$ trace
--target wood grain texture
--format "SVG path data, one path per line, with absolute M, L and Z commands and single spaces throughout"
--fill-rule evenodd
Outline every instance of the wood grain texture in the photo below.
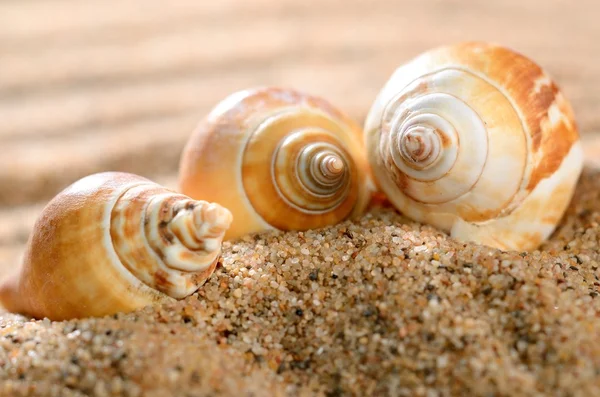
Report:
M 108 170 L 130 171 L 174 185 L 181 150 L 191 130 L 215 103 L 234 90 L 260 85 L 280 85 L 301 89 L 327 98 L 362 123 L 373 98 L 397 65 L 434 46 L 465 40 L 489 40 L 509 46 L 535 59 L 557 80 L 574 107 L 582 135 L 600 131 L 600 26 L 597 22 L 600 5 L 596 0 L 471 1 L 465 0 L 392 1 L 327 0 L 317 1 L 222 0 L 217 2 L 182 0 L 168 5 L 158 0 L 128 0 L 109 4 L 99 0 L 77 2 L 70 0 L 10 0 L 0 3 L 0 261 L 0 276 L 15 267 L 32 225 L 45 202 L 68 184 L 90 173 Z

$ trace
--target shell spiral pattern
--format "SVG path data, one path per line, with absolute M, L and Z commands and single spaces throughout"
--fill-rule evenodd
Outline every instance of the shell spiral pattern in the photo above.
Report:
M 180 190 L 188 196 L 218 202 L 232 211 L 234 221 L 225 238 L 232 239 L 247 234 L 270 229 L 289 230 L 305 230 L 329 225 L 362 213 L 367 206 L 370 192 L 367 170 L 368 166 L 362 143 L 362 133 L 360 127 L 324 100 L 294 90 L 278 88 L 261 88 L 237 92 L 222 100 L 193 133 L 184 150 L 180 167 Z
M 111 212 L 110 227 L 111 242 L 120 261 L 131 273 L 148 286 L 174 298 L 184 298 L 197 290 L 199 285 L 212 273 L 219 257 L 223 235 L 231 222 L 231 213 L 218 204 L 192 200 L 185 196 L 171 192 L 159 185 L 145 183 L 129 187 L 120 195 Z
M 378 186 L 401 212 L 414 219 L 443 229 L 459 240 L 476 242 L 503 249 L 534 249 L 551 234 L 567 206 L 582 168 L 581 148 L 573 114 L 569 104 L 551 78 L 536 63 L 513 51 L 499 46 L 483 43 L 464 43 L 429 51 L 397 69 L 380 93 L 370 111 L 365 124 L 365 137 L 369 159 Z
M 220 256 L 222 239 L 232 220 L 230 211 L 217 204 L 193 200 L 137 175 L 115 172 L 105 172 L 84 177 L 61 192 L 44 208 L 35 225 L 24 255 L 22 268 L 0 286 L 0 302 L 10 311 L 24 313 L 38 318 L 47 317 L 53 320 L 105 315 L 131 311 L 148 305 L 185 297 L 196 291 L 213 272 Z

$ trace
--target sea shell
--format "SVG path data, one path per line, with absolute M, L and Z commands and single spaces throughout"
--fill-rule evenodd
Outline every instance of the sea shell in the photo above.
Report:
M 582 149 L 571 106 L 550 76 L 530 59 L 510 49 L 487 43 L 461 43 L 434 49 L 419 56 L 397 69 L 378 95 L 366 119 L 364 131 L 369 160 L 376 183 L 398 210 L 414 220 L 440 228 L 458 240 L 475 242 L 502 249 L 531 250 L 539 246 L 554 230 L 570 201 L 582 169 Z
M 233 239 L 252 233 L 268 230 L 307 230 L 326 226 L 360 215 L 366 209 L 373 186 L 368 173 L 368 165 L 362 139 L 362 130 L 358 124 L 323 99 L 291 89 L 267 87 L 239 91 L 222 100 L 198 126 L 187 143 L 181 156 L 179 190 L 192 198 L 201 198 L 220 203 L 232 212 L 234 220 L 224 239 Z
M 24 254 L 22 267 L 0 287 L 0 303 L 10 311 L 24 313 L 38 318 L 47 317 L 53 320 L 105 315 L 130 311 L 152 304 L 183 298 L 195 292 L 213 272 L 220 256 L 222 239 L 232 220 L 231 213 L 220 205 L 191 199 L 137 175 L 117 172 L 105 172 L 84 177 L 62 191 L 49 202 L 37 219 Z

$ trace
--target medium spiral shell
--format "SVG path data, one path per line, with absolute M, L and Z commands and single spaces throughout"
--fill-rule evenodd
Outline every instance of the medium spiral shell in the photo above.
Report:
M 65 189 L 49 202 L 36 222 L 25 252 L 22 269 L 0 287 L 0 302 L 10 311 L 25 313 L 37 318 L 46 317 L 56 320 L 89 316 L 98 316 L 129 311 L 152 304 L 185 297 L 196 291 L 213 272 L 221 252 L 221 240 L 232 219 L 231 212 L 217 204 L 193 200 L 139 176 L 126 173 L 108 172 L 91 175 L 81 179 Z
M 536 64 L 522 55 L 503 47 L 484 43 L 462 43 L 429 51 L 398 68 L 376 98 L 365 123 L 365 137 L 369 160 L 378 186 L 401 212 L 411 218 L 443 229 L 459 240 L 475 242 L 503 249 L 527 250 L 535 248 L 551 234 L 569 203 L 582 168 L 582 151 L 572 109 L 554 81 Z
M 287 230 L 306 230 L 330 225 L 362 213 L 366 209 L 372 188 L 367 172 L 368 165 L 362 139 L 362 132 L 359 126 L 324 100 L 295 90 L 278 88 L 261 88 L 236 92 L 222 100 L 200 124 L 190 138 L 183 152 L 180 167 L 180 191 L 193 198 L 202 198 L 219 203 L 231 210 L 234 220 L 225 237 L 230 240 L 246 234 L 272 229 Z

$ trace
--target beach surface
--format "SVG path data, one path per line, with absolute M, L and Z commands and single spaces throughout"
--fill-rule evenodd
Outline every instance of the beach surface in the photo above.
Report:
M 501 43 L 529 55 L 554 77 L 573 106 L 586 153 L 586 165 L 570 207 L 551 238 L 534 252 L 505 252 L 483 246 L 459 243 L 433 227 L 413 222 L 387 207 L 376 207 L 360 218 L 327 228 L 302 232 L 267 232 L 224 243 L 222 261 L 213 275 L 197 293 L 179 302 L 101 318 L 54 322 L 0 311 L 0 396 L 101 396 L 348 396 L 600 396 L 600 141 L 600 49 L 597 1 L 405 1 L 257 1 L 225 0 L 217 2 L 180 1 L 167 8 L 162 1 L 131 0 L 117 3 L 25 0 L 0 3 L 0 279 L 16 270 L 34 222 L 47 201 L 69 184 L 86 175 L 103 171 L 135 172 L 176 190 L 180 152 L 194 127 L 218 101 L 234 91 L 263 84 L 292 87 L 325 97 L 361 124 L 379 90 L 397 65 L 435 46 L 466 40 L 483 40 Z
M 30 321 L 19 315 L 4 315 L 0 320 L 0 356 L 2 391 L 8 395 L 24 395 L 33 390 L 56 395 L 163 395 L 168 392 L 180 395 L 418 395 L 570 395 L 591 396 L 600 394 L 600 247 L 600 171 L 586 170 L 565 219 L 551 239 L 535 252 L 504 252 L 473 244 L 460 244 L 433 228 L 414 223 L 385 208 L 375 208 L 358 221 L 347 221 L 333 227 L 303 232 L 266 232 L 225 244 L 221 265 L 198 293 L 177 303 L 104 318 L 61 322 Z

